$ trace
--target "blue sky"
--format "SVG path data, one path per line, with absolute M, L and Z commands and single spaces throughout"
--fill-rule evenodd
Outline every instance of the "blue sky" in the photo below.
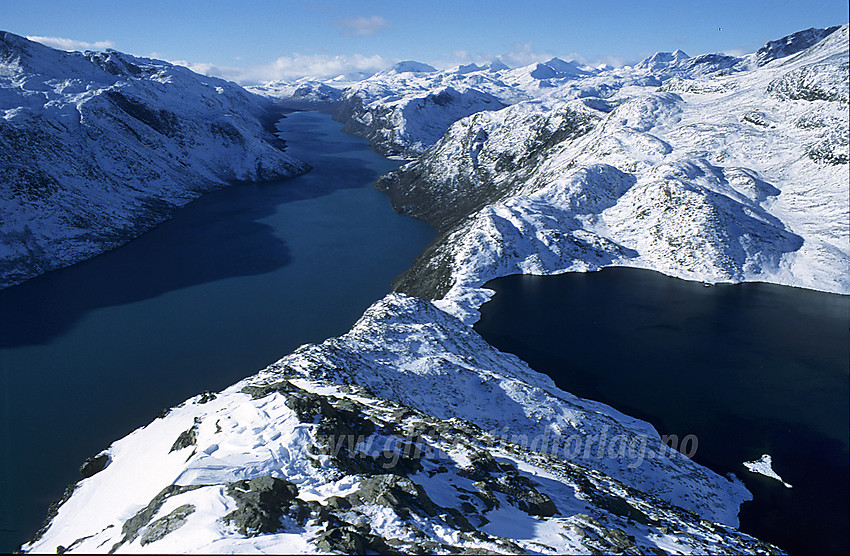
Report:
M 399 60 L 413 59 L 439 66 L 485 61 L 499 55 L 512 67 L 557 56 L 589 63 L 631 63 L 658 51 L 681 49 L 691 55 L 722 51 L 740 53 L 755 50 L 765 42 L 805 28 L 847 23 L 848 7 L 846 0 L 749 2 L 743 1 L 554 1 L 524 0 L 452 1 L 432 0 L 427 2 L 246 0 L 240 2 L 84 0 L 0 0 L 0 29 L 68 48 L 108 47 L 134 54 L 182 62 L 198 70 L 246 82 L 279 78 L 291 79 L 306 74 L 332 75 L 353 70 L 375 71 Z

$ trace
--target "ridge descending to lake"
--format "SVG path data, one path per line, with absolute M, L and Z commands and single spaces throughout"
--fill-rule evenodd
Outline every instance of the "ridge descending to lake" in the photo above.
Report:
M 523 361 L 488 344 L 471 326 L 492 291 L 483 287 L 489 279 L 510 274 L 553 274 L 631 265 L 704 282 L 768 281 L 845 292 L 850 246 L 847 230 L 848 126 L 847 26 L 800 32 L 746 57 L 660 53 L 632 67 L 594 69 L 557 59 L 512 71 L 498 64 L 443 73 L 423 64 L 404 62 L 338 94 L 321 86 L 269 87 L 311 106 L 338 103 L 336 116 L 384 153 L 421 156 L 378 180 L 398 210 L 431 222 L 440 234 L 394 284 L 395 291 L 374 302 L 345 333 L 300 347 L 260 372 L 228 387 L 190 397 L 86 460 L 79 480 L 50 511 L 45 525 L 23 549 L 27 551 L 338 552 L 767 553 L 781 550 L 738 530 L 740 506 L 753 497 L 738 477 L 705 467 L 672 448 L 650 423 L 564 390 Z M 339 292 L 322 281 L 330 274 L 358 281 L 345 257 L 367 264 L 383 249 L 350 248 L 348 233 L 339 243 L 306 252 L 319 261 L 296 294 L 308 309 L 315 295 L 336 303 Z M 313 322 L 284 308 L 261 307 L 279 319 L 262 333 Z M 359 154 L 336 151 L 334 141 L 317 145 L 319 158 L 343 160 Z M 231 279 L 212 281 L 222 304 L 230 304 Z M 222 341 L 226 351 L 247 349 L 248 332 Z M 350 206 L 326 206 L 334 213 L 310 212 L 318 226 Z M 300 252 L 288 243 L 281 269 Z M 242 334 L 251 315 L 239 315 L 234 324 Z M 267 290 L 245 292 L 263 303 Z
M 796 553 L 846 554 L 850 548 L 850 448 L 847 433 L 850 411 L 847 332 L 850 327 L 850 297 L 762 283 L 708 286 L 638 269 L 610 268 L 594 273 L 569 273 L 558 276 L 509 276 L 486 284 L 498 293 L 481 308 L 481 319 L 474 327 L 490 344 L 520 357 L 537 370 L 548 374 L 561 389 L 609 404 L 625 413 L 649 420 L 662 434 L 675 435 L 679 444 L 691 434 L 694 460 L 720 473 L 733 472 L 742 478 L 755 497 L 741 506 L 741 529 Z M 742 464 L 769 452 L 782 477 L 794 485 L 789 491 L 782 483 L 746 471 Z
M 3 403 L 0 551 L 13 551 L 36 530 L 49 503 L 59 498 L 65 485 L 79 478 L 77 468 L 84 459 L 197 391 L 222 389 L 303 344 L 346 332 L 370 303 L 388 292 L 392 278 L 405 268 L 434 235 L 428 225 L 394 213 L 384 195 L 370 187 L 376 176 L 398 165 L 370 151 L 365 140 L 339 132 L 341 126 L 322 115 L 297 112 L 280 123 L 291 150 L 314 167 L 310 173 L 281 182 L 224 189 L 209 194 L 176 212 L 173 219 L 121 248 L 0 292 L 0 362 Z

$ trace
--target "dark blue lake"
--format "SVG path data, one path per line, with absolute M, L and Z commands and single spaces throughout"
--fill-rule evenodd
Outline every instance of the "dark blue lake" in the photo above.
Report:
M 150 420 L 160 411 L 205 390 L 219 390 L 259 370 L 303 344 L 345 333 L 368 306 L 390 290 L 391 279 L 406 269 L 434 236 L 428 225 L 394 213 L 386 196 L 371 187 L 375 178 L 399 165 L 372 152 L 365 140 L 345 134 L 327 115 L 294 112 L 279 123 L 291 154 L 315 167 L 309 174 L 277 183 L 238 186 L 214 192 L 177 211 L 173 219 L 123 247 L 66 269 L 56 271 L 0 292 L 0 392 L 2 396 L 0 454 L 0 553 L 12 550 L 36 532 L 50 505 L 78 475 L 79 463 Z
M 694 460 L 720 473 L 732 472 L 741 477 L 755 498 L 741 507 L 741 529 L 796 554 L 850 554 L 849 466 L 850 396 L 850 297 L 760 283 L 708 287 L 643 270 L 612 267 L 595 273 L 574 273 L 548 277 L 512 276 L 493 280 L 485 286 L 498 292 L 483 308 L 476 329 L 493 346 L 521 357 L 535 369 L 550 375 L 559 387 L 574 394 L 602 402 L 652 423 L 661 434 L 696 435 L 699 443 Z M 746 470 L 742 464 L 766 453 L 772 456 L 774 470 L 794 488 Z

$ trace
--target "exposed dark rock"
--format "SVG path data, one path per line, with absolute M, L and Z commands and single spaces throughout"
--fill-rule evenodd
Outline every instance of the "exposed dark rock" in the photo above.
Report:
M 170 448 L 169 453 L 183 449 L 197 444 L 197 427 L 199 423 L 199 419 L 196 417 L 193 426 L 189 429 L 180 433 L 175 441 Z
M 347 527 L 334 527 L 321 532 L 316 537 L 316 547 L 323 552 L 340 552 L 346 554 L 400 554 L 399 550 L 392 547 L 383 539 L 370 533 L 359 530 L 349 524 Z
M 500 471 L 501 467 L 489 453 L 481 451 L 469 456 L 470 463 L 469 467 L 463 468 L 458 471 L 459 475 L 467 477 L 475 481 L 479 481 L 490 478 L 491 473 Z
M 103 470 L 110 462 L 110 458 L 108 454 L 103 453 L 87 458 L 80 467 L 80 472 L 83 478 L 88 478 Z
M 487 133 L 474 118 L 463 134 L 447 134 L 436 145 L 417 160 L 383 176 L 376 181 L 375 187 L 389 194 L 394 208 L 401 213 L 425 220 L 441 233 L 445 233 L 470 215 L 502 198 L 523 181 L 527 174 L 543 160 L 547 152 L 556 145 L 579 137 L 589 132 L 596 123 L 590 116 L 565 108 L 544 116 L 540 116 L 531 124 L 532 136 L 528 141 L 528 147 L 520 156 L 488 150 Z M 446 176 L 439 153 L 448 145 L 458 146 L 458 175 Z M 548 122 L 556 116 L 561 119 L 553 130 Z M 493 162 L 482 163 L 483 158 Z
M 531 515 L 543 517 L 551 517 L 557 513 L 557 508 L 548 495 L 533 491 L 521 496 L 518 501 L 518 508 L 526 512 Z
M 205 391 L 201 393 L 201 394 L 197 402 L 199 404 L 204 404 L 216 399 L 217 395 L 216 393 L 209 391 Z
M 115 105 L 128 115 L 142 122 L 157 132 L 172 138 L 180 132 L 180 121 L 174 113 L 163 110 L 157 110 L 151 109 L 142 102 L 131 98 L 121 92 L 115 91 L 107 91 L 105 94 Z
M 40 527 L 27 543 L 34 543 L 40 539 L 48 529 L 56 516 L 60 507 L 69 499 L 76 489 L 79 483 L 75 481 L 68 485 L 60 498 L 49 505 L 46 516 Z
M 469 456 L 470 464 L 459 470 L 458 474 L 473 480 L 477 490 L 476 494 L 485 505 L 487 511 L 499 506 L 499 501 L 493 492 L 499 492 L 508 496 L 508 500 L 522 510 L 532 515 L 543 517 L 551 517 L 557 513 L 557 508 L 548 495 L 539 492 L 535 489 L 534 484 L 527 476 L 521 475 L 513 464 L 497 462 L 489 453 L 481 451 Z
M 757 65 L 761 66 L 766 64 L 773 60 L 789 56 L 812 46 L 834 32 L 839 29 L 839 26 L 834 26 L 824 29 L 812 28 L 797 32 L 774 41 L 770 41 L 756 52 Z
M 395 211 L 425 220 L 440 233 L 410 267 L 393 281 L 392 290 L 431 300 L 442 298 L 452 286 L 451 234 L 460 229 L 467 218 L 481 209 L 504 198 L 525 182 L 531 172 L 543 162 L 554 147 L 587 134 L 597 122 L 593 117 L 564 107 L 545 116 L 540 115 L 530 124 L 531 134 L 525 150 L 518 154 L 497 151 L 488 144 L 489 134 L 474 118 L 464 133 L 445 136 L 417 160 L 383 176 L 376 181 L 375 187 L 389 195 Z M 445 171 L 440 152 L 450 146 L 458 153 L 452 161 L 457 165 L 456 175 Z M 558 125 L 550 125 L 553 118 L 558 118 Z
M 281 526 L 280 518 L 289 511 L 291 501 L 295 501 L 298 494 L 298 489 L 294 484 L 285 479 L 268 476 L 264 476 L 249 480 L 243 480 L 228 484 L 227 493 L 237 502 L 237 509 L 225 516 L 223 521 L 233 523 L 241 534 L 248 536 L 254 536 L 259 534 L 276 532 Z
M 436 238 L 423 252 L 415 258 L 411 267 L 394 279 L 392 283 L 393 291 L 407 294 L 429 300 L 434 300 L 443 298 L 453 285 L 452 274 L 452 263 L 448 247 L 450 243 L 444 234 Z
M 832 129 L 816 144 L 808 148 L 806 152 L 807 156 L 815 162 L 833 165 L 843 165 L 848 163 L 848 145 L 850 142 L 848 131 L 845 127 L 844 129 Z
M 336 415 L 337 411 L 323 396 L 301 390 L 294 390 L 288 394 L 286 404 L 291 409 L 295 411 L 300 421 L 306 423 L 314 423 L 317 417 L 332 417 Z
M 123 538 L 110 549 L 109 554 L 114 553 L 118 548 L 124 544 L 132 543 L 138 536 L 141 530 L 150 523 L 152 518 L 162 506 L 170 497 L 200 488 L 203 485 L 190 485 L 186 486 L 178 485 L 169 485 L 156 495 L 146 507 L 140 510 L 131 518 L 124 522 L 122 529 Z
M 287 380 L 282 380 L 277 382 L 259 385 L 249 385 L 244 387 L 239 391 L 250 395 L 254 399 L 260 399 L 275 392 L 286 393 L 297 390 L 298 389 Z
M 346 496 L 347 501 L 353 505 L 368 504 L 380 504 L 391 508 L 403 518 L 408 516 L 411 511 L 424 516 L 436 516 L 442 510 L 434 504 L 421 486 L 407 478 L 392 474 L 386 474 L 365 478 L 361 482 L 357 491 Z
M 440 516 L 445 523 L 454 528 L 460 531 L 467 532 L 477 532 L 477 529 L 472 525 L 464 514 L 455 508 L 447 507 L 442 509 L 443 512 Z
M 600 497 L 598 496 L 593 499 L 596 504 L 604 508 L 614 514 L 619 515 L 636 522 L 646 525 L 652 524 L 654 520 L 630 504 L 625 499 L 614 497 Z
M 351 508 L 351 503 L 345 498 L 338 496 L 332 496 L 326 500 L 327 507 L 336 510 L 343 509 L 343 510 Z
M 831 101 L 848 102 L 848 63 L 844 62 L 839 68 L 829 63 L 804 66 L 790 71 L 769 83 L 767 92 L 782 100 Z
M 181 527 L 195 510 L 195 506 L 188 504 L 184 504 L 175 509 L 167 515 L 152 522 L 146 529 L 140 540 L 141 545 L 145 545 L 160 540 L 170 533 L 175 531 Z
M 766 118 L 764 113 L 756 110 L 750 110 L 741 115 L 741 121 L 746 122 L 762 127 L 769 127 L 770 125 Z

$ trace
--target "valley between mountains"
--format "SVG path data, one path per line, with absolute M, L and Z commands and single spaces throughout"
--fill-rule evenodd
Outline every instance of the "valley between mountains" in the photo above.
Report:
M 0 287 L 7 287 L 120 246 L 156 225 L 208 190 L 308 173 L 309 166 L 289 155 L 272 125 L 283 110 L 315 110 L 332 113 L 346 132 L 364 137 L 374 151 L 406 162 L 375 182 L 398 212 L 429 222 L 437 238 L 344 335 L 304 346 L 221 392 L 204 392 L 165 412 L 84 462 L 81 477 L 49 511 L 43 527 L 21 548 L 24 552 L 281 553 L 781 553 L 783 549 L 738 530 L 740 505 L 753 497 L 738 477 L 719 475 L 669 447 L 652 425 L 601 403 L 571 395 L 514 355 L 494 349 L 472 327 L 493 291 L 483 287 L 490 279 L 516 274 L 550 275 L 624 265 L 709 284 L 757 281 L 850 295 L 848 26 L 844 25 L 785 36 L 748 55 L 659 53 L 633 66 L 592 68 L 558 59 L 514 69 L 498 62 L 439 70 L 418 62 L 406 62 L 340 89 L 332 82 L 271 83 L 247 88 L 158 61 L 115 52 L 62 53 L 6 32 L 0 38 Z

